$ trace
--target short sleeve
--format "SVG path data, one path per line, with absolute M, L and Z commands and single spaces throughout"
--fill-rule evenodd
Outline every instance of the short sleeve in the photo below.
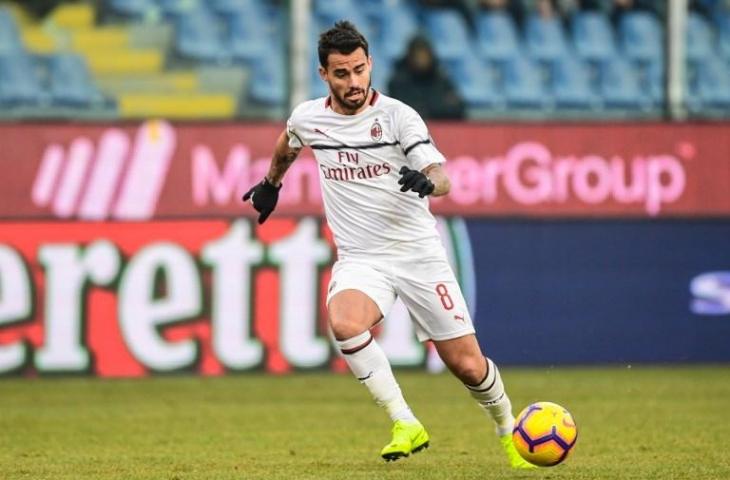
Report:
M 441 152 L 437 149 L 429 133 L 425 123 L 417 112 L 410 107 L 404 104 L 399 110 L 396 120 L 399 134 L 399 141 L 409 164 L 412 168 L 420 171 L 426 167 L 434 163 L 441 164 L 445 162 L 445 158 Z
M 306 145 L 303 139 L 303 135 L 299 134 L 299 122 L 298 120 L 300 116 L 300 108 L 295 108 L 291 115 L 287 121 L 287 125 L 286 129 L 288 137 L 288 144 L 290 148 L 296 149 L 300 149 Z

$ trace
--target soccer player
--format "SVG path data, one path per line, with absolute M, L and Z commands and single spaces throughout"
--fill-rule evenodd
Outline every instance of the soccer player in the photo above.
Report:
M 409 309 L 419 340 L 432 340 L 443 361 L 492 419 L 512 468 L 529 468 L 510 441 L 515 417 L 496 365 L 482 354 L 468 310 L 437 233 L 427 197 L 447 195 L 451 185 L 442 167 L 445 159 L 432 142 L 425 123 L 412 108 L 371 88 L 372 61 L 366 40 L 349 21 L 341 21 L 320 36 L 318 47 L 320 77 L 329 85 L 329 97 L 304 102 L 295 108 L 278 140 L 267 176 L 243 196 L 260 214 L 257 222 L 263 223 L 274 210 L 285 173 L 305 145 L 313 150 L 318 164 L 326 216 L 337 247 L 338 259 L 334 266 L 327 299 L 330 325 L 337 345 L 352 372 L 393 420 L 392 439 L 380 452 L 385 460 L 395 460 L 428 447 L 429 435 L 406 402 L 386 356 L 369 331 L 387 314 L 398 295 Z

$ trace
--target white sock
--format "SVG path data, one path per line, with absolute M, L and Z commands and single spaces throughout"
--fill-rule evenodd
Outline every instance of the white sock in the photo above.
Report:
M 372 395 L 377 405 L 384 407 L 393 421 L 400 420 L 411 422 L 418 421 L 405 401 L 399 386 L 395 379 L 388 359 L 369 331 L 365 331 L 361 334 L 343 341 L 335 340 L 337 345 L 350 369 L 360 382 L 366 386 Z
M 465 385 L 472 396 L 479 404 L 492 418 L 496 424 L 497 435 L 502 436 L 512 432 L 515 420 L 512 412 L 512 408 L 510 400 L 505 391 L 503 383 L 497 367 L 490 359 L 486 358 L 488 371 L 484 379 L 477 385 Z

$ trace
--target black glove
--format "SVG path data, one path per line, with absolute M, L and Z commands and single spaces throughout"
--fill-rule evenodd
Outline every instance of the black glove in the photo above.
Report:
M 281 184 L 277 187 L 270 183 L 266 177 L 261 182 L 253 187 L 243 195 L 242 199 L 244 202 L 250 199 L 255 210 L 260 213 L 258 220 L 259 224 L 263 224 L 275 208 L 278 200 L 279 192 L 283 184 Z
M 427 176 L 418 170 L 412 170 L 405 166 L 403 166 L 399 172 L 402 176 L 398 182 L 402 186 L 400 190 L 404 192 L 411 190 L 419 194 L 420 199 L 431 194 L 434 190 L 435 186 Z

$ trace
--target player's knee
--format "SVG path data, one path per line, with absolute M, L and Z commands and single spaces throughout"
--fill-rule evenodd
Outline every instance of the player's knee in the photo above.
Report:
M 359 321 L 355 318 L 349 315 L 339 315 L 335 316 L 330 316 L 330 325 L 335 338 L 338 340 L 345 340 L 356 336 L 363 332 L 369 328 L 366 324 L 366 322 Z
M 478 356 L 464 356 L 459 358 L 450 367 L 454 374 L 463 382 L 470 385 L 477 385 L 483 380 L 487 372 L 486 369 L 486 363 L 484 357 Z
M 371 300 L 358 291 L 347 290 L 337 294 L 330 302 L 328 306 L 329 317 L 329 321 L 333 334 L 337 340 L 345 340 L 353 337 L 371 328 L 380 318 L 379 310 L 376 304 Z

